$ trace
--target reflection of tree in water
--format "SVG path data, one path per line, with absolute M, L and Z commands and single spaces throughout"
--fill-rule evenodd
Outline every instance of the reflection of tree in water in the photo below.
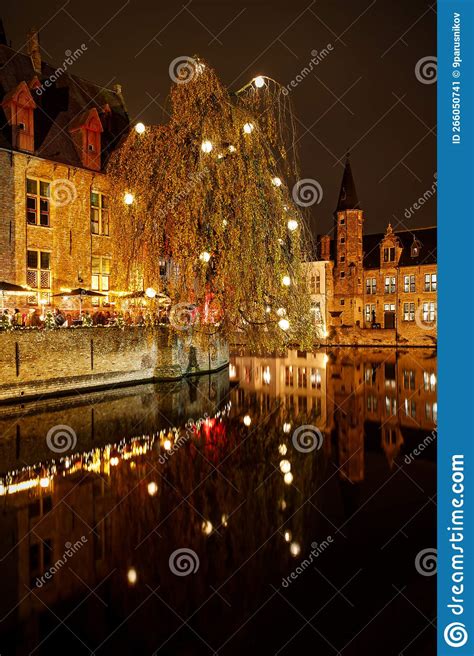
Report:
M 129 613 L 129 592 L 125 586 L 127 567 L 136 567 L 144 596 L 149 593 L 146 583 L 153 588 L 159 585 L 159 595 L 185 618 L 213 594 L 213 588 L 232 603 L 232 616 L 242 618 L 255 609 L 257 600 L 268 597 L 271 583 L 279 587 L 281 581 L 311 549 L 311 542 L 321 538 L 316 509 L 303 502 L 318 488 L 324 466 L 324 452 L 299 453 L 292 447 L 291 434 L 284 434 L 277 413 L 259 415 L 255 411 L 249 429 L 238 418 L 204 424 L 198 436 L 170 456 L 165 465 L 160 465 L 156 454 L 132 470 L 125 462 L 115 473 L 112 489 L 116 495 L 117 511 L 111 513 L 110 566 L 120 570 L 120 578 L 113 578 L 117 587 L 112 596 L 122 606 L 119 613 Z M 194 549 L 200 561 L 198 573 L 179 578 L 170 571 L 168 560 L 171 553 L 180 548 Z M 220 639 L 228 635 L 229 626 L 211 621 L 206 616 L 222 612 L 224 603 L 217 595 L 203 608 L 199 623 L 215 628 Z M 282 456 L 278 448 L 281 443 L 286 444 L 294 478 L 293 485 L 285 485 L 279 466 Z M 283 538 L 286 530 L 291 531 L 292 541 L 301 546 L 301 556 L 295 559 L 290 554 L 290 544 Z M 147 484 L 155 479 L 160 489 L 155 498 L 148 495 Z M 303 534 L 303 526 L 311 528 Z

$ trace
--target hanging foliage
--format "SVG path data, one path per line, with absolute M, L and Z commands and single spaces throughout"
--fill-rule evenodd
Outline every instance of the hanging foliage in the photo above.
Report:
M 239 332 L 248 346 L 269 349 L 281 348 L 290 341 L 308 347 L 315 343 L 314 317 L 303 263 L 306 257 L 305 223 L 299 207 L 292 201 L 291 188 L 297 177 L 294 128 L 288 99 L 274 81 L 265 78 L 262 87 L 251 83 L 235 94 L 230 94 L 207 64 L 196 59 L 194 74 L 174 85 L 170 97 L 171 112 L 168 124 L 131 131 L 109 162 L 116 248 L 115 261 L 118 267 L 119 283 L 129 289 L 152 287 L 167 294 L 182 311 L 172 314 L 172 327 L 183 329 L 182 315 L 187 313 L 194 334 L 220 332 L 226 339 Z M 167 276 L 160 269 L 164 260 L 168 262 Z

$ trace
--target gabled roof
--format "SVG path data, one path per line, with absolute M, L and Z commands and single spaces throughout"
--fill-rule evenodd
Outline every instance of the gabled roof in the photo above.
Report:
M 398 238 L 403 249 L 399 261 L 399 266 L 417 266 L 423 264 L 436 264 L 437 260 L 437 227 L 430 227 L 411 230 L 394 231 L 394 235 Z M 363 235 L 363 262 L 364 268 L 372 269 L 376 269 L 380 268 L 380 243 L 386 235 L 383 233 Z M 418 255 L 414 257 L 411 256 L 412 246 L 415 239 L 418 243 Z
M 336 211 L 343 211 L 353 209 L 360 209 L 360 206 L 351 169 L 349 155 L 347 155 L 338 202 Z
M 31 93 L 38 107 L 35 111 L 35 155 L 47 159 L 64 163 L 73 166 L 82 167 L 81 159 L 69 131 L 70 128 L 84 112 L 96 108 L 100 118 L 104 107 L 108 104 L 110 111 L 107 127 L 102 134 L 102 165 L 127 131 L 129 124 L 129 119 L 120 94 L 113 90 L 101 87 L 66 72 L 58 75 L 58 69 L 43 61 L 40 82 L 43 83 L 42 94 L 33 89 Z M 29 56 L 18 52 L 0 43 L 0 102 L 24 80 L 29 86 L 36 75 Z M 12 149 L 11 127 L 2 119 L 0 133 L 0 147 Z M 44 86 L 44 81 L 55 79 L 48 88 Z

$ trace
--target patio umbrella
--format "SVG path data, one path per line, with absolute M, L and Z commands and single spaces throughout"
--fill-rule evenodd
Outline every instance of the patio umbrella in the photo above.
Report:
M 4 307 L 4 299 L 5 293 L 11 293 L 16 294 L 27 295 L 31 292 L 24 287 L 16 284 L 5 281 L 0 281 L 0 288 L 2 299 L 2 311 Z
M 74 289 L 69 292 L 63 292 L 58 294 L 54 294 L 53 297 L 65 296 L 69 297 L 73 296 L 75 297 L 79 297 L 80 307 L 80 316 L 82 316 L 82 301 L 84 297 L 103 297 L 106 295 L 96 291 L 83 288 L 78 288 Z

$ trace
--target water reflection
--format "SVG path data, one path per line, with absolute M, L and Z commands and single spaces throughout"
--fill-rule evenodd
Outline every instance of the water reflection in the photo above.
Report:
M 293 350 L 281 358 L 234 357 L 228 371 L 179 383 L 123 389 L 20 407 L 0 408 L 1 577 L 0 624 L 3 654 L 51 653 L 56 650 L 84 653 L 238 654 L 244 649 L 265 654 L 299 654 L 307 645 L 320 654 L 368 654 L 376 638 L 383 654 L 431 654 L 435 634 L 427 631 L 408 645 L 418 632 L 419 616 L 406 604 L 404 626 L 392 636 L 381 623 L 357 633 L 384 604 L 395 580 L 416 589 L 418 607 L 431 617 L 434 582 L 417 578 L 412 566 L 414 553 L 434 540 L 434 507 L 427 501 L 435 488 L 434 444 L 403 470 L 403 459 L 436 428 L 436 361 L 433 352 L 342 349 L 329 352 L 304 353 Z M 56 425 L 69 425 L 77 438 L 75 449 L 64 453 L 51 453 L 44 436 Z M 169 562 L 178 548 L 193 551 L 193 574 L 177 576 Z M 309 425 L 317 438 L 314 448 L 296 449 L 295 429 Z M 310 552 L 318 559 L 287 587 L 283 582 Z M 333 592 L 351 578 L 350 605 Z M 360 602 L 370 590 L 370 604 Z

